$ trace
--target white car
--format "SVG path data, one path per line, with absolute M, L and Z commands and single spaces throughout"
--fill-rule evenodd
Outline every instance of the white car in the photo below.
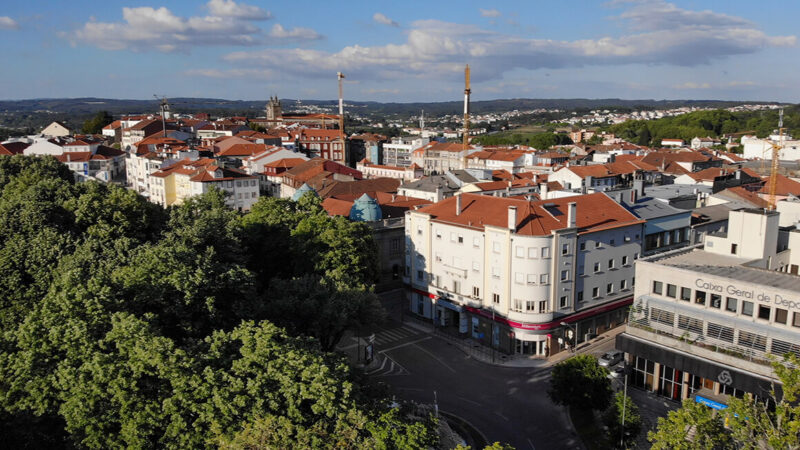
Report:
M 606 353 L 599 358 L 598 362 L 600 366 L 605 367 L 611 367 L 622 361 L 624 353 L 622 351 L 618 351 L 614 350 L 616 351 L 611 351 Z

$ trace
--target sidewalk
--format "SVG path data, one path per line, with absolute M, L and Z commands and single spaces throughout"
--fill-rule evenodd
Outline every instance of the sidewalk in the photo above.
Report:
M 565 350 L 546 358 L 538 358 L 507 355 L 480 344 L 469 338 L 460 338 L 434 329 L 433 324 L 405 315 L 403 325 L 448 341 L 472 358 L 488 364 L 506 367 L 526 367 L 543 368 L 552 366 L 577 354 L 590 352 L 595 348 L 614 339 L 625 330 L 624 324 L 607 331 L 591 340 L 579 345 L 576 353 Z

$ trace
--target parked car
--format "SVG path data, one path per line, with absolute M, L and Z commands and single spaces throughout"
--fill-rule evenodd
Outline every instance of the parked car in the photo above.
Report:
M 616 379 L 620 379 L 624 377 L 625 373 L 625 369 L 624 365 L 618 365 L 618 366 L 611 368 L 608 377 L 611 378 Z
M 622 351 L 618 351 L 614 350 L 616 351 L 611 351 L 606 353 L 600 357 L 598 361 L 600 366 L 605 367 L 611 367 L 622 361 L 624 353 Z

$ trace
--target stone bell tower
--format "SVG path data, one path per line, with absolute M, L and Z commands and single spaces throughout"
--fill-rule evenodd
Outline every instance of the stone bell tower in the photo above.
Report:
M 273 120 L 280 121 L 282 118 L 282 108 L 281 103 L 277 96 L 271 96 L 266 106 L 266 116 L 267 120 Z

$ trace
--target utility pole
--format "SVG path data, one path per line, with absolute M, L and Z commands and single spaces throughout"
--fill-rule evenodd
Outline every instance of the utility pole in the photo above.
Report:
M 624 430 L 627 396 L 627 380 L 628 376 L 627 372 L 628 370 L 627 363 L 623 361 L 623 367 L 625 368 L 624 381 L 623 405 L 622 414 L 621 438 L 620 443 L 620 448 L 624 447 L 624 443 L 625 429 Z

